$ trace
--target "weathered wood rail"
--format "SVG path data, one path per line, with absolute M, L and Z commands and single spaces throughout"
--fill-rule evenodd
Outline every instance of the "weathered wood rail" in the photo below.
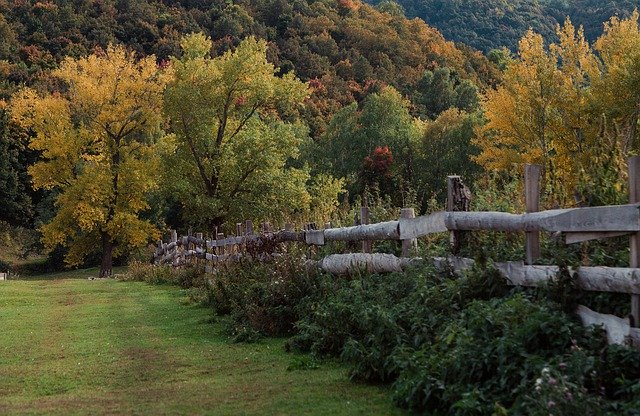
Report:
M 631 315 L 625 319 L 596 313 L 581 305 L 577 312 L 585 324 L 597 323 L 605 326 L 610 342 L 629 342 L 640 346 L 640 330 L 636 328 L 640 322 L 640 202 L 640 157 L 634 157 L 629 160 L 630 203 L 625 205 L 560 209 L 538 211 L 539 203 L 541 167 L 527 166 L 525 170 L 525 191 L 527 212 L 520 214 L 500 212 L 469 212 L 469 192 L 457 176 L 448 177 L 448 202 L 446 211 L 415 217 L 412 209 L 403 209 L 399 220 L 368 224 L 368 207 L 361 208 L 361 224 L 347 227 L 333 228 L 328 223 L 323 230 L 309 224 L 300 231 L 295 231 L 290 223 L 281 230 L 273 231 L 268 223 L 262 223 L 262 233 L 254 233 L 252 221 L 236 225 L 236 236 L 226 236 L 216 232 L 214 238 L 205 239 L 202 234 L 188 235 L 179 239 L 173 230 L 171 241 L 167 243 L 160 241 L 154 255 L 153 263 L 181 265 L 192 259 L 202 259 L 213 264 L 223 261 L 236 260 L 246 255 L 249 247 L 257 247 L 268 242 L 275 243 L 296 242 L 314 246 L 322 246 L 335 241 L 361 241 L 363 253 L 335 254 L 309 264 L 334 274 L 344 274 L 359 270 L 378 273 L 397 272 L 426 260 L 410 257 L 417 238 L 436 233 L 450 233 L 452 251 L 457 251 L 463 231 L 501 231 L 526 233 L 526 262 L 496 262 L 495 266 L 512 285 L 533 286 L 554 279 L 558 272 L 558 267 L 533 264 L 540 255 L 539 232 L 547 232 L 560 236 L 567 245 L 591 240 L 630 235 L 631 255 L 630 268 L 592 267 L 580 267 L 574 270 L 577 284 L 584 290 L 631 294 L 632 301 Z M 371 254 L 371 241 L 396 240 L 402 241 L 402 258 L 387 254 Z M 436 266 L 446 264 L 461 273 L 473 264 L 472 260 L 452 257 L 447 259 L 432 259 Z
M 358 241 L 409 240 L 431 234 L 452 231 L 472 231 L 476 230 L 521 232 L 542 231 L 566 233 L 566 242 L 583 241 L 590 239 L 610 237 L 640 232 L 640 203 L 616 206 L 593 207 L 553 210 L 524 214 L 513 214 L 501 212 L 440 212 L 415 218 L 406 218 L 374 224 L 319 230 L 310 230 L 297 232 L 284 230 L 260 235 L 233 236 L 220 239 L 207 240 L 191 236 L 184 236 L 179 240 L 158 246 L 156 253 L 191 244 L 210 248 L 229 247 L 241 245 L 258 240 L 263 236 L 278 242 L 293 242 L 298 241 L 321 246 L 333 241 Z

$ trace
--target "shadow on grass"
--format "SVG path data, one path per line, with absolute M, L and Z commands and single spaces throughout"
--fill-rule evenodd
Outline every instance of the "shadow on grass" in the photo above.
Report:
M 28 275 L 15 274 L 9 276 L 9 280 L 25 280 L 29 281 L 44 280 L 77 279 L 81 279 L 98 278 L 100 269 L 96 267 L 84 269 L 69 270 L 51 273 Z M 113 274 L 120 274 L 126 272 L 126 266 L 113 267 Z

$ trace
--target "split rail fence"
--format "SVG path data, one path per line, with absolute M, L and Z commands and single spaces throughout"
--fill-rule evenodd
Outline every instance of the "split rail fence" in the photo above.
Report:
M 272 230 L 269 223 L 261 223 L 261 233 L 254 233 L 252 220 L 237 224 L 235 237 L 216 233 L 215 238 L 205 239 L 202 233 L 179 237 L 173 230 L 170 243 L 159 242 L 153 258 L 154 264 L 171 264 L 177 267 L 191 261 L 206 261 L 208 271 L 212 271 L 217 263 L 236 260 L 247 254 L 247 249 L 268 243 L 298 242 L 313 246 L 321 246 L 334 241 L 362 242 L 362 253 L 332 254 L 311 264 L 333 274 L 345 274 L 358 269 L 378 273 L 401 271 L 410 266 L 427 260 L 410 256 L 418 238 L 435 233 L 450 233 L 452 252 L 456 251 L 461 239 L 461 231 L 493 231 L 525 232 L 525 261 L 494 263 L 495 268 L 513 285 L 532 286 L 556 278 L 558 266 L 534 265 L 540 254 L 539 232 L 548 232 L 560 237 L 568 244 L 628 235 L 630 239 L 630 267 L 580 267 L 574 270 L 577 283 L 582 290 L 631 294 L 631 314 L 625 318 L 599 313 L 581 305 L 576 311 L 585 325 L 604 325 L 610 343 L 628 343 L 640 347 L 640 226 L 640 157 L 631 157 L 629 161 L 629 177 L 630 203 L 625 205 L 575 208 L 539 211 L 541 166 L 527 165 L 525 169 L 525 194 L 526 212 L 522 214 L 499 212 L 469 212 L 470 193 L 458 176 L 448 176 L 447 211 L 416 217 L 412 208 L 403 208 L 399 220 L 369 224 L 369 212 L 366 206 L 361 208 L 360 224 L 349 227 L 333 228 L 327 223 L 323 229 L 318 229 L 312 224 L 305 225 L 303 231 L 295 231 L 291 224 L 286 224 L 283 230 Z M 402 244 L 402 257 L 372 252 L 372 241 L 400 240 Z M 452 267 L 457 273 L 470 268 L 474 260 L 452 257 L 431 259 L 437 267 Z

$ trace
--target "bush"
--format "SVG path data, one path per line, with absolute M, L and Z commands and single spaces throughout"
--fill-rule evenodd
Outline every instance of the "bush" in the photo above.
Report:
M 177 284 L 177 280 L 175 270 L 170 266 L 159 266 L 142 262 L 134 261 L 130 263 L 126 273 L 119 278 L 126 281 L 141 281 L 153 284 Z
M 181 268 L 174 268 L 171 266 L 160 266 L 138 261 L 134 261 L 129 264 L 127 272 L 119 278 L 123 280 L 134 281 L 143 281 L 152 284 L 171 284 L 178 285 L 185 289 L 194 288 L 205 290 L 207 286 L 207 282 L 203 266 L 199 265 L 188 265 Z
M 298 334 L 289 341 L 289 348 L 324 355 L 340 357 L 351 365 L 351 378 L 369 381 L 390 381 L 396 378 L 401 366 L 392 358 L 396 350 L 403 348 L 416 348 L 435 341 L 440 326 L 472 300 L 478 298 L 485 299 L 503 295 L 509 291 L 504 280 L 495 270 L 474 269 L 463 278 L 454 277 L 451 273 L 439 273 L 429 266 L 404 273 L 368 276 L 347 280 L 324 280 L 315 298 L 306 301 L 304 318 L 297 324 Z
M 231 335 L 237 336 L 237 340 L 254 340 L 257 334 L 274 336 L 291 335 L 294 329 L 294 323 L 300 319 L 298 306 L 309 293 L 315 292 L 319 276 L 317 271 L 308 269 L 300 252 L 293 252 L 286 255 L 274 257 L 268 262 L 246 258 L 239 262 L 222 265 L 212 277 L 210 288 L 211 301 L 215 312 L 221 315 L 230 314 L 233 320 L 229 328 Z
M 405 407 L 433 412 L 445 412 L 455 408 L 457 414 L 490 414 L 496 402 L 510 407 L 527 388 L 530 380 L 534 378 L 547 360 L 568 350 L 576 337 L 583 337 L 584 329 L 564 314 L 555 310 L 549 305 L 534 303 L 519 293 L 511 297 L 473 302 L 442 329 L 436 342 L 414 350 L 406 349 L 394 357 L 403 371 L 394 385 L 396 402 Z
M 349 365 L 351 377 L 356 380 L 393 383 L 395 402 L 402 407 L 431 414 L 527 414 L 559 398 L 559 392 L 550 389 L 543 394 L 534 389 L 543 368 L 564 372 L 563 386 L 578 400 L 555 408 L 578 412 L 582 407 L 593 406 L 597 414 L 608 411 L 628 411 L 636 399 L 632 392 L 640 391 L 639 374 L 640 352 L 623 347 L 607 347 L 602 330 L 585 328 L 564 310 L 574 310 L 576 301 L 583 294 L 576 292 L 572 277 L 565 268 L 557 281 L 540 289 L 509 288 L 497 270 L 479 264 L 461 278 L 426 267 L 404 273 L 356 277 L 349 279 L 321 278 L 314 292 L 300 304 L 302 318 L 296 325 L 298 332 L 287 344 L 289 349 L 312 352 L 317 356 L 339 357 Z

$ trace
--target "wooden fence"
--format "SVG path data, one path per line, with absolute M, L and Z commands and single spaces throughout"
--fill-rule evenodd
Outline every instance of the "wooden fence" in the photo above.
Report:
M 478 230 L 493 231 L 525 232 L 525 261 L 497 263 L 494 265 L 512 285 L 533 286 L 554 278 L 559 270 L 556 266 L 533 265 L 540 255 L 539 236 L 540 231 L 553 233 L 567 244 L 627 235 L 630 235 L 630 268 L 580 267 L 574 270 L 578 286 L 585 290 L 631 294 L 631 314 L 626 319 L 598 313 L 580 305 L 577 312 L 585 325 L 599 324 L 604 326 L 610 343 L 629 343 L 640 347 L 640 267 L 640 157 L 632 157 L 629 161 L 630 203 L 626 205 L 559 209 L 538 212 L 539 206 L 541 167 L 529 164 L 525 170 L 525 193 L 526 213 L 514 214 L 499 212 L 469 212 L 470 194 L 458 176 L 448 176 L 447 211 L 416 217 L 412 209 L 402 209 L 399 220 L 368 224 L 368 207 L 361 207 L 361 224 L 349 227 L 333 228 L 327 223 L 323 229 L 318 229 L 312 224 L 305 225 L 303 231 L 294 231 L 292 224 L 286 224 L 283 230 L 272 230 L 268 222 L 261 224 L 261 233 L 254 233 L 252 221 L 237 224 L 235 236 L 216 234 L 215 238 L 206 239 L 200 234 L 178 237 L 176 232 L 172 230 L 171 241 L 167 243 L 160 241 L 154 255 L 154 263 L 179 266 L 194 259 L 204 259 L 210 272 L 217 262 L 233 260 L 273 243 L 298 242 L 313 246 L 322 246 L 333 241 L 362 242 L 362 253 L 338 254 L 331 255 L 311 264 L 333 274 L 341 274 L 358 269 L 381 273 L 402 270 L 411 265 L 428 260 L 410 257 L 418 238 L 435 233 L 449 232 L 452 251 L 456 252 L 460 244 L 461 232 Z M 389 254 L 372 253 L 372 241 L 400 240 L 402 244 L 402 259 Z M 430 259 L 437 267 L 450 267 L 459 272 L 471 267 L 473 260 L 453 257 Z

